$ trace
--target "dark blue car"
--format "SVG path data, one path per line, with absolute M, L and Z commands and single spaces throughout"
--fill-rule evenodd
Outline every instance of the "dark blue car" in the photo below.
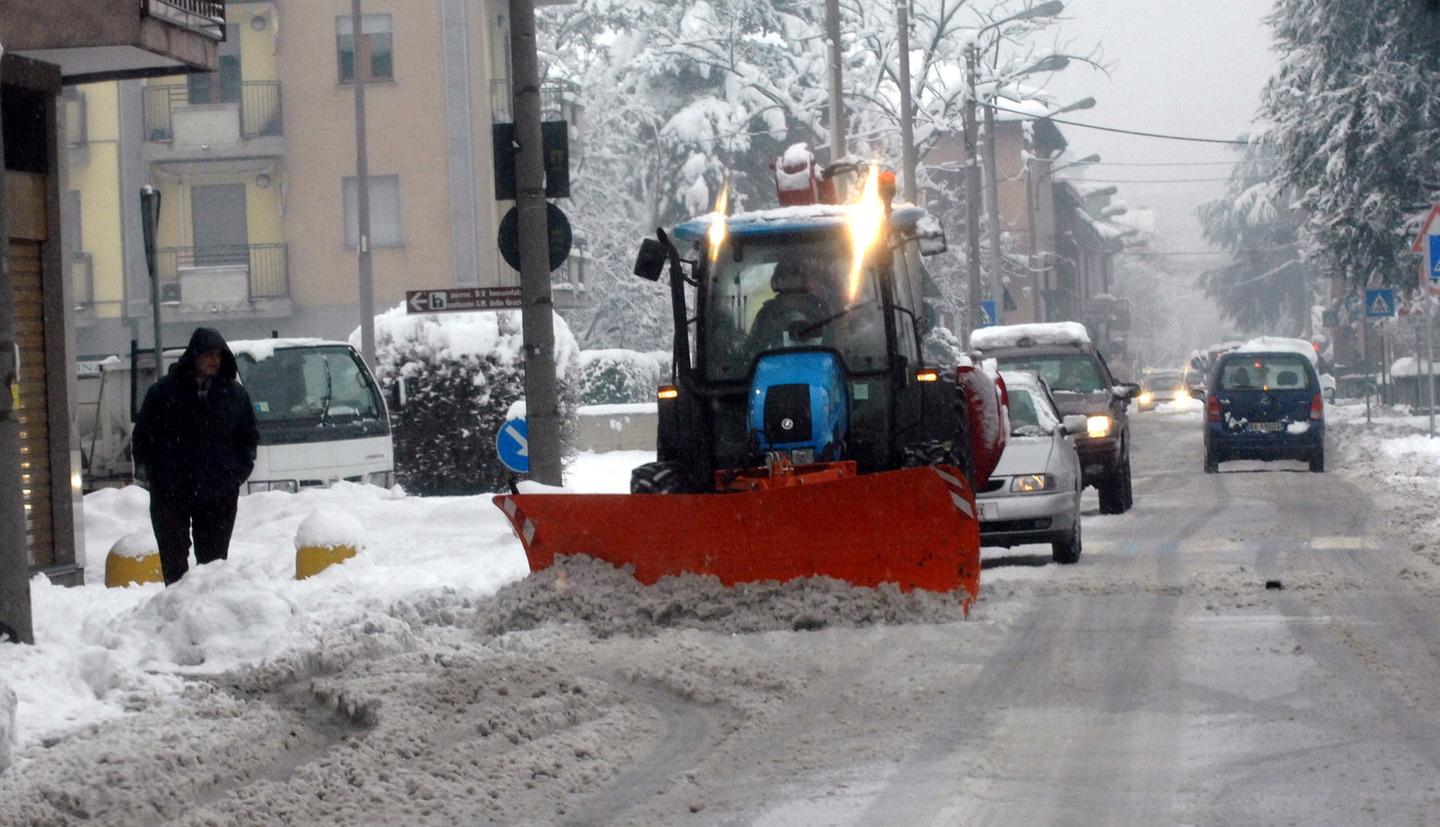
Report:
M 1324 403 L 1320 381 L 1312 362 L 1305 354 L 1293 351 L 1259 352 L 1236 351 L 1222 355 L 1210 371 L 1205 396 L 1204 471 L 1213 474 L 1221 461 L 1245 459 L 1258 460 L 1292 459 L 1308 462 L 1311 472 L 1324 471 Z

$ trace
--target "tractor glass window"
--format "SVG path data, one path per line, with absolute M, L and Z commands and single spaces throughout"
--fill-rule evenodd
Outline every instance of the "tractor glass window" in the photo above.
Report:
M 847 299 L 848 249 L 828 241 L 759 243 L 751 241 L 725 250 L 711 268 L 706 299 L 705 374 L 709 380 L 738 381 L 748 376 L 755 359 L 763 353 L 802 347 L 826 347 L 836 350 L 849 373 L 880 371 L 887 366 L 884 318 L 876 290 L 874 269 L 867 267 L 862 274 L 859 292 L 853 301 Z
M 1084 353 L 1069 354 L 1053 354 L 1019 355 L 1003 357 L 998 360 L 1000 368 L 1007 371 L 1027 371 L 1036 373 L 1047 382 L 1053 391 L 1090 394 L 1103 390 L 1104 386 L 1099 366 L 1094 358 Z

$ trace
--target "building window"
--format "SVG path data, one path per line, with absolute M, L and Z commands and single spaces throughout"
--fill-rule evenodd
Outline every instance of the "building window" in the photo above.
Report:
M 402 245 L 398 176 L 370 176 L 369 181 L 370 234 L 370 247 L 397 247 Z M 345 219 L 345 243 L 348 248 L 358 247 L 358 211 L 356 178 L 346 177 L 343 184 L 343 198 Z
M 393 79 L 393 40 L 390 15 L 362 15 L 361 20 L 361 35 L 357 44 L 353 32 L 352 17 L 336 17 L 336 28 L 340 83 L 347 83 L 355 81 L 358 64 L 361 80 L 368 81 Z

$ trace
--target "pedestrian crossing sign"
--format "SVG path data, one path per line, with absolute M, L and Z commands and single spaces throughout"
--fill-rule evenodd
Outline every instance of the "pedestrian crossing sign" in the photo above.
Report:
M 1432 286 L 1440 284 L 1440 235 L 1432 234 L 1427 236 L 1428 258 L 1428 274 Z
M 1371 318 L 1388 318 L 1396 315 L 1395 291 L 1391 288 L 1376 288 L 1366 290 L 1366 317 Z

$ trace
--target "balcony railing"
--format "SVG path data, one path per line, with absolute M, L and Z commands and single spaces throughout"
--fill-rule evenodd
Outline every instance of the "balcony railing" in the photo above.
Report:
M 198 33 L 218 41 L 226 40 L 226 13 L 224 0 L 142 0 L 141 6 L 144 15 L 167 22 L 184 29 Z
M 247 291 L 249 300 L 284 298 L 289 297 L 288 282 L 288 258 L 286 244 L 253 244 L 249 245 L 168 248 L 157 249 L 157 273 L 160 282 L 162 297 L 183 302 L 188 301 L 181 291 L 180 273 L 191 268 L 223 268 L 244 267 L 248 269 Z
M 540 91 L 542 121 L 566 120 L 574 123 L 578 102 L 579 86 L 567 81 L 549 81 L 541 84 Z M 491 108 L 493 121 L 498 123 L 509 122 L 513 120 L 512 94 L 509 79 L 491 80 Z
M 193 87 L 188 84 L 154 84 L 144 87 L 144 124 L 146 139 L 150 141 L 167 142 L 175 140 L 171 113 L 177 108 L 218 103 L 239 104 L 241 136 L 246 139 L 282 135 L 283 131 L 280 85 L 279 81 L 246 81 L 236 85 L 222 85 L 212 91 L 212 87 Z

